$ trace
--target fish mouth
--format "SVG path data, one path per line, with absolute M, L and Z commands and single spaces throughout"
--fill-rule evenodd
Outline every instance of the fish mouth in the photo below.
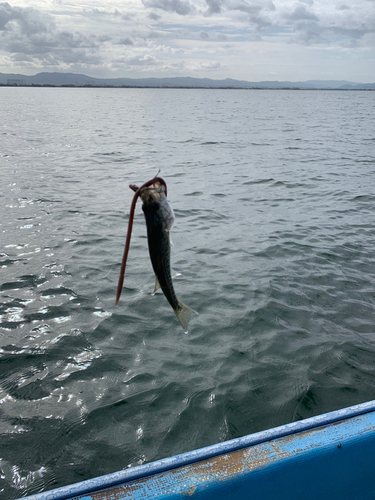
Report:
M 138 188 L 136 185 L 131 185 L 129 186 L 132 190 L 136 192 L 139 190 L 139 195 L 144 203 L 151 203 L 160 201 L 162 197 L 166 195 L 166 186 L 158 180 L 149 186 Z

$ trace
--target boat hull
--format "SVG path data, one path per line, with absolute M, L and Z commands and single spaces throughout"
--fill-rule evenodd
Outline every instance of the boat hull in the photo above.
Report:
M 31 496 L 28 500 L 63 500 L 74 497 L 74 500 L 144 500 L 148 499 L 165 500 L 193 498 L 206 499 L 289 499 L 319 500 L 330 499 L 375 499 L 375 401 L 311 418 L 198 450 L 73 485 Z

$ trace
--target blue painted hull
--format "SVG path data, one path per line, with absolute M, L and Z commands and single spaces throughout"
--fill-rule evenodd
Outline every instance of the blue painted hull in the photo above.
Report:
M 282 500 L 301 499 L 305 500 L 344 499 L 358 500 L 375 499 L 375 400 L 363 404 L 293 423 L 141 466 L 28 497 L 31 500 L 63 500 L 71 498 L 75 500 L 144 500 L 148 499 L 165 500 L 193 498 L 204 499 L 273 499 Z

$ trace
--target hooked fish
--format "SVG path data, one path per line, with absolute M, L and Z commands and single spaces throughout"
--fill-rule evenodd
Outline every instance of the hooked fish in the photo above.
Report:
M 117 291 L 116 306 L 118 304 L 122 289 L 124 278 L 127 257 L 129 250 L 132 227 L 136 203 L 139 196 L 141 197 L 143 203 L 142 208 L 146 222 L 149 252 L 151 261 L 155 275 L 155 285 L 154 294 L 160 287 L 171 306 L 183 328 L 186 331 L 190 319 L 194 311 L 177 299 L 173 286 L 170 259 L 171 254 L 169 233 L 172 227 L 174 220 L 174 213 L 167 199 L 167 187 L 165 181 L 159 177 L 155 177 L 138 188 L 139 187 L 133 185 L 129 185 L 135 192 L 130 211 L 128 226 L 128 230 Z

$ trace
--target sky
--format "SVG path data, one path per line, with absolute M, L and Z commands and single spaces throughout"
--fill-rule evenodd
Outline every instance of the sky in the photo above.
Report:
M 267 80 L 289 81 L 324 80 L 346 80 L 359 83 L 375 83 L 375 0 L 116 0 L 76 0 L 40 0 L 26 1 L 16 0 L 10 3 L 0 1 L 0 72 L 33 75 L 41 71 L 82 73 L 93 77 L 108 78 L 125 77 L 134 78 L 186 76 L 217 79 L 231 78 L 255 82 Z

